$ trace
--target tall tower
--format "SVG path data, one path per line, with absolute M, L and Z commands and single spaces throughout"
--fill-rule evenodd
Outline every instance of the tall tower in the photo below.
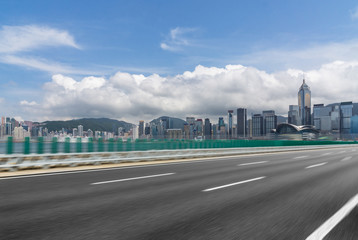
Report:
M 144 122 L 145 121 L 141 120 L 139 122 L 139 133 L 138 134 L 140 139 L 144 134 Z
M 237 111 L 237 137 L 240 138 L 246 138 L 247 136 L 247 109 L 245 108 L 238 108 Z
M 228 110 L 228 136 L 230 140 L 233 136 L 233 110 Z
M 305 79 L 303 79 L 303 82 L 298 92 L 298 100 L 299 112 L 299 116 L 301 120 L 301 124 L 304 125 L 311 125 L 311 93 L 310 89 L 306 83 L 305 84 Z

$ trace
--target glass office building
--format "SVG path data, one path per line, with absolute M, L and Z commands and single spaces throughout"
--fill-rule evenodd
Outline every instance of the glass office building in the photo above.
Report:
M 310 89 L 306 83 L 305 84 L 305 79 L 303 79 L 303 82 L 299 90 L 298 95 L 298 96 L 299 116 L 301 121 L 301 124 L 304 125 L 311 125 L 311 93 Z

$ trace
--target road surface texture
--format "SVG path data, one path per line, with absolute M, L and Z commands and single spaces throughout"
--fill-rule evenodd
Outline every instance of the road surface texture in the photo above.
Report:
M 0 239 L 126 239 L 166 239 L 201 239 L 205 240 L 214 239 L 274 239 L 358 239 L 358 147 L 344 147 L 344 148 L 241 156 L 173 163 L 71 172 L 0 178 Z

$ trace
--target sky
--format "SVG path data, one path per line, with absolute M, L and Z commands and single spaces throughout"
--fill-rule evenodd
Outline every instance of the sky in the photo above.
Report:
M 358 102 L 358 2 L 351 0 L 340 1 L 326 0 L 309 1 L 305 0 L 237 0 L 233 1 L 187 0 L 174 1 L 160 0 L 126 1 L 116 0 L 96 1 L 0 0 L 0 115 L 14 117 L 18 120 L 43 121 L 48 120 L 64 120 L 88 117 L 105 117 L 136 123 L 140 120 L 149 121 L 160 116 L 209 118 L 214 122 L 221 116 L 227 115 L 227 110 L 246 107 L 249 114 L 259 113 L 263 110 L 275 110 L 277 114 L 286 115 L 290 104 L 297 105 L 297 93 L 304 77 L 311 90 L 313 104 L 349 101 Z

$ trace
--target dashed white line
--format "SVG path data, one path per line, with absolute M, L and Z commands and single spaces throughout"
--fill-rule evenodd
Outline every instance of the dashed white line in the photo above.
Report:
M 314 164 L 316 165 L 311 165 L 305 168 L 307 169 L 321 166 L 327 164 L 327 162 L 322 162 L 324 163 Z
M 203 190 L 201 191 L 206 192 L 207 192 L 215 190 L 224 188 L 232 186 L 241 184 L 250 182 L 260 180 L 266 178 L 266 176 L 262 176 L 262 177 L 255 178 L 242 181 L 229 184 L 215 187 Z
M 260 164 L 268 162 L 269 161 L 262 161 L 258 162 L 254 162 L 246 163 L 238 164 L 238 166 L 244 166 L 251 165 Z
M 325 222 L 315 231 L 309 236 L 305 239 L 308 240 L 321 240 L 345 217 L 358 205 L 358 194 L 352 198 L 337 212 L 330 218 Z
M 295 157 L 294 159 L 298 159 L 305 158 L 308 156 L 297 156 L 299 157 Z
M 332 154 L 330 153 L 325 153 L 320 156 L 326 156 Z
M 341 151 L 336 154 L 341 154 L 347 152 L 345 151 Z
M 121 179 L 107 181 L 91 183 L 90 185 L 94 185 L 105 184 L 109 183 L 120 182 L 134 180 L 150 178 L 166 176 L 176 174 L 174 173 L 167 173 L 163 174 L 152 175 L 144 176 L 131 178 Z
M 346 161 L 352 159 L 352 156 L 349 156 L 344 158 L 340 161 Z

